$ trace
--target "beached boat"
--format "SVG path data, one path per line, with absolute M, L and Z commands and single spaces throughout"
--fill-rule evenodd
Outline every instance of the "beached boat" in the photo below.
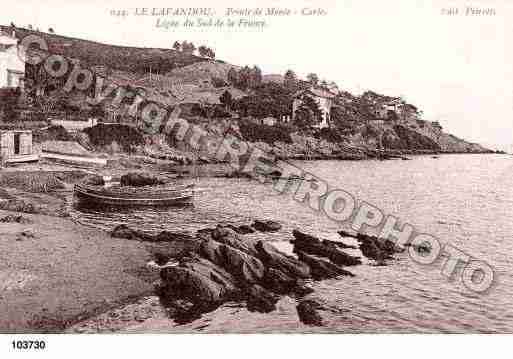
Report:
M 136 187 L 118 186 L 113 186 L 109 187 L 78 184 L 74 188 L 74 193 L 79 200 L 87 204 L 121 206 L 168 206 L 186 204 L 192 200 L 194 192 L 194 184 L 175 186 Z

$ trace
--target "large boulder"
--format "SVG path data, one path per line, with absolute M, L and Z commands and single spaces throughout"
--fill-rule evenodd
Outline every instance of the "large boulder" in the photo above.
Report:
M 328 279 L 337 277 L 342 275 L 349 276 L 355 276 L 352 273 L 332 263 L 328 260 L 324 258 L 317 256 L 304 253 L 299 251 L 297 254 L 299 259 L 307 264 L 310 268 L 313 279 L 318 280 Z
M 255 248 L 256 240 L 245 238 L 244 239 L 232 229 L 227 227 L 219 226 L 212 231 L 211 235 L 214 240 L 220 243 L 227 245 L 244 252 L 255 256 L 257 252 Z
M 224 285 L 213 280 L 208 276 L 189 268 L 176 266 L 174 267 L 166 267 L 162 269 L 160 274 L 163 284 L 163 295 L 169 298 L 176 299 L 185 299 L 193 303 L 197 306 L 205 310 L 209 310 L 219 305 L 229 298 L 232 293 Z
M 249 285 L 259 283 L 264 276 L 265 268 L 263 264 L 260 260 L 253 256 L 227 245 L 221 245 L 220 249 L 224 262 L 224 268 L 236 278 L 244 285 Z
M 298 260 L 279 251 L 271 244 L 259 240 L 255 246 L 258 253 L 257 256 L 267 267 L 273 268 L 279 270 L 292 278 L 310 278 L 310 269 L 306 264 Z

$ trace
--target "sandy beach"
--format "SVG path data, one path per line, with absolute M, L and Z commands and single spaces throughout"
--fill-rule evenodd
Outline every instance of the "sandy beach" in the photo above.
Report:
M 0 332 L 8 333 L 21 332 L 59 332 L 67 326 L 82 319 L 132 301 L 152 292 L 156 275 L 146 268 L 146 264 L 151 258 L 151 247 L 141 242 L 116 239 L 101 231 L 76 224 L 69 219 L 40 215 L 23 214 L 31 223 L 24 224 L 14 223 L 0 223 L 0 313 Z M 0 211 L 0 218 L 17 213 Z

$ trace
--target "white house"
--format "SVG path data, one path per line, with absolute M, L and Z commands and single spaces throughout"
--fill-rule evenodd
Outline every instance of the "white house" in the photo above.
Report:
M 15 35 L 14 28 L 11 33 L 0 30 L 0 88 L 10 87 L 13 88 L 23 88 L 23 84 L 25 73 L 25 50 L 18 46 L 18 41 Z
M 398 117 L 402 112 L 404 104 L 400 98 L 394 98 L 384 102 L 380 102 L 376 103 L 375 107 L 374 112 L 377 118 L 384 119 L 389 118 L 392 113 L 395 113 Z
M 292 113 L 292 119 L 294 120 L 296 111 L 299 107 L 301 105 L 303 96 L 308 96 L 314 99 L 317 103 L 322 113 L 322 119 L 317 125 L 313 126 L 319 128 L 324 128 L 329 127 L 329 123 L 331 112 L 333 105 L 334 99 L 336 95 L 330 91 L 322 88 L 312 87 L 311 88 L 297 92 L 294 97 Z

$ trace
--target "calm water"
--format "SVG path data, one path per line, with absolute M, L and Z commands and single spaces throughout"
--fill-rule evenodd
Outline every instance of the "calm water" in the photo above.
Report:
M 287 297 L 280 301 L 277 312 L 269 314 L 249 313 L 245 308 L 227 305 L 193 323 L 179 327 L 164 319 L 150 320 L 133 330 L 172 332 L 181 331 L 224 332 L 302 332 L 308 331 L 333 332 L 513 332 L 513 157 L 494 155 L 446 155 L 436 159 L 429 156 L 415 157 L 410 161 L 364 161 L 360 162 L 338 161 L 296 162 L 296 164 L 326 180 L 332 185 L 350 192 L 359 200 L 365 200 L 415 226 L 418 230 L 429 233 L 479 259 L 487 261 L 495 268 L 497 281 L 487 294 L 479 295 L 471 292 L 463 286 L 458 275 L 450 281 L 440 273 L 443 260 L 427 267 L 417 264 L 405 254 L 398 255 L 397 260 L 384 267 L 371 266 L 367 261 L 363 265 L 349 268 L 356 277 L 315 283 L 315 296 L 322 299 L 330 309 L 324 313 L 326 327 L 313 329 L 298 323 L 294 300 Z M 294 227 L 325 238 L 338 238 L 336 231 L 343 228 L 286 196 L 279 195 L 268 186 L 243 179 L 197 179 L 197 186 L 207 189 L 198 196 L 193 207 L 164 211 L 98 214 L 94 213 L 76 213 L 80 221 L 108 229 L 119 223 L 128 223 L 147 230 L 193 231 L 222 222 L 247 223 L 256 218 L 271 218 L 285 225 L 279 233 L 258 235 L 286 249 Z

